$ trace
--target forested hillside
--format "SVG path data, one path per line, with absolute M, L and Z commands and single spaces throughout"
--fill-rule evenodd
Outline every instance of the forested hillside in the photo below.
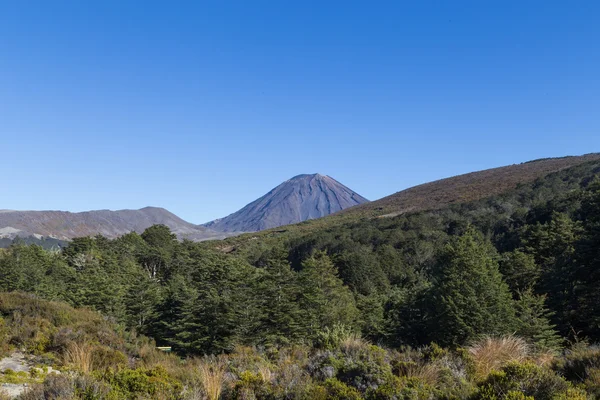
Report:
M 243 345 L 268 353 L 303 345 L 326 350 L 305 364 L 290 354 L 290 361 L 322 386 L 322 398 L 440 398 L 523 399 L 586 398 L 554 374 L 558 371 L 577 385 L 584 382 L 590 396 L 600 391 L 600 358 L 596 349 L 581 350 L 583 343 L 600 342 L 600 179 L 600 161 L 592 160 L 548 175 L 499 194 L 439 208 L 383 218 L 358 218 L 308 231 L 290 231 L 283 235 L 264 235 L 224 244 L 179 242 L 166 226 L 153 226 L 140 235 L 132 233 L 110 240 L 100 236 L 74 239 L 64 250 L 52 252 L 19 243 L 0 252 L 0 291 L 32 292 L 43 298 L 93 308 L 129 331 L 153 337 L 159 345 L 171 346 L 181 356 L 229 353 L 239 355 Z M 473 372 L 444 381 L 440 376 L 426 384 L 444 389 L 442 394 L 416 388 L 427 380 L 414 371 L 444 357 L 456 363 L 473 363 L 473 358 L 462 358 L 460 351 L 486 335 L 497 337 L 515 334 L 528 350 L 519 363 L 497 365 L 497 375 Z M 564 388 L 546 394 L 501 386 L 531 376 Z M 320 398 L 316 395 L 259 394 L 266 377 L 246 376 L 241 385 L 255 396 L 238 398 Z M 542 367 L 541 354 L 556 355 L 565 348 L 585 352 L 577 367 L 561 358 Z M 364 340 L 391 349 L 404 349 L 395 362 L 391 352 L 368 346 Z M 396 377 L 411 377 L 410 383 L 387 380 L 388 372 Z M 409 348 L 428 346 L 409 358 Z M 417 395 L 402 397 L 401 392 L 412 387 Z M 247 355 L 264 361 L 275 355 Z

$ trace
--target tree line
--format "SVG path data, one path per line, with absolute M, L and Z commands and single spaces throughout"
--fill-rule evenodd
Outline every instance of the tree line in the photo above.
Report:
M 594 178 L 599 171 L 598 164 L 588 163 L 549 175 L 503 195 L 437 210 L 401 215 L 391 218 L 364 219 L 326 227 L 313 232 L 269 238 L 260 236 L 238 251 L 225 253 L 212 243 L 179 242 L 166 226 L 158 225 L 111 240 L 101 236 L 76 238 L 61 250 L 49 251 L 35 245 L 16 243 L 0 252 L 0 291 L 32 292 L 44 298 L 92 308 L 126 328 L 147 335 L 185 355 L 231 352 L 238 345 L 267 347 L 317 342 L 324 332 L 342 327 L 377 343 L 391 347 L 424 345 L 433 342 L 446 346 L 461 346 L 484 334 L 517 334 L 542 349 L 557 349 L 572 340 L 600 340 L 600 305 L 596 299 L 600 280 L 600 183 Z

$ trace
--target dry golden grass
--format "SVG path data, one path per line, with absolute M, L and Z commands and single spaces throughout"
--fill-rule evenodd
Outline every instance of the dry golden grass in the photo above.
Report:
M 75 342 L 70 342 L 64 353 L 64 360 L 65 364 L 74 367 L 85 374 L 92 372 L 94 346 L 85 342 L 81 343 Z
M 438 364 L 432 363 L 419 364 L 417 363 L 407 363 L 405 367 L 402 372 L 401 376 L 404 376 L 408 378 L 415 378 L 432 386 L 434 386 L 438 383 L 440 375 L 441 370 Z
M 223 359 L 214 357 L 198 360 L 197 363 L 196 368 L 208 400 L 218 400 L 225 384 L 226 376 L 226 364 Z
M 357 334 L 353 334 L 348 336 L 341 340 L 340 344 L 340 348 L 344 353 L 351 354 L 357 353 L 369 345 L 368 341 L 367 341 L 362 338 Z
M 259 364 L 257 368 L 259 373 L 259 374 L 264 382 L 271 382 L 274 376 L 273 372 L 269 366 L 264 364 Z
M 530 347 L 523 339 L 513 336 L 506 336 L 502 337 L 487 337 L 480 340 L 471 345 L 468 349 L 470 355 L 474 363 L 475 369 L 476 378 L 485 378 L 492 370 L 498 370 L 510 362 L 521 362 L 527 360 L 530 355 Z
M 540 353 L 539 353 L 534 356 L 534 361 L 537 365 L 542 366 L 548 366 L 553 364 L 553 363 L 556 359 L 556 352 L 552 351 L 548 351 Z

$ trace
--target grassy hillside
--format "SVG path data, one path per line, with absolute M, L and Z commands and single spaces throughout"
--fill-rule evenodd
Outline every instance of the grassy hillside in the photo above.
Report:
M 361 205 L 345 210 L 339 213 L 356 216 L 391 216 L 411 212 L 441 208 L 452 204 L 465 203 L 500 194 L 516 188 L 520 185 L 529 183 L 550 173 L 581 164 L 587 162 L 600 160 L 600 152 L 581 156 L 541 159 L 503 167 L 474 172 L 424 184 L 407 189 L 373 202 Z
M 600 152 L 585 155 L 543 159 L 461 175 L 424 184 L 407 189 L 381 199 L 346 209 L 327 217 L 254 233 L 242 235 L 217 242 L 209 242 L 207 245 L 225 252 L 232 252 L 249 246 L 253 246 L 258 242 L 270 242 L 311 232 L 328 229 L 338 225 L 351 223 L 365 219 L 393 217 L 409 213 L 437 209 L 493 197 L 513 190 L 523 185 L 527 185 L 552 173 L 583 164 L 593 165 L 600 160 Z

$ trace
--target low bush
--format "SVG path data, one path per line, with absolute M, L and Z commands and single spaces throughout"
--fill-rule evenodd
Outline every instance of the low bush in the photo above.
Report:
M 569 381 L 585 385 L 586 390 L 597 398 L 600 398 L 600 346 L 588 346 L 583 343 L 579 343 L 566 351 L 563 357 L 555 360 L 554 368 Z
M 109 384 L 112 388 L 111 393 L 115 398 L 122 399 L 129 399 L 133 400 L 146 397 L 147 398 L 176 399 L 180 398 L 183 388 L 182 384 L 171 377 L 163 367 L 157 367 L 152 369 L 136 368 L 138 369 L 124 369 L 120 371 L 109 371 L 101 374 L 97 373 L 93 375 Z
M 511 362 L 498 371 L 492 371 L 485 380 L 480 383 L 476 394 L 472 399 L 481 400 L 497 400 L 515 398 L 521 394 L 527 397 L 531 397 L 537 400 L 551 400 L 559 398 L 562 396 L 573 395 L 579 392 L 574 390 L 571 384 L 548 368 L 542 367 L 529 362 L 521 363 L 515 362 Z

